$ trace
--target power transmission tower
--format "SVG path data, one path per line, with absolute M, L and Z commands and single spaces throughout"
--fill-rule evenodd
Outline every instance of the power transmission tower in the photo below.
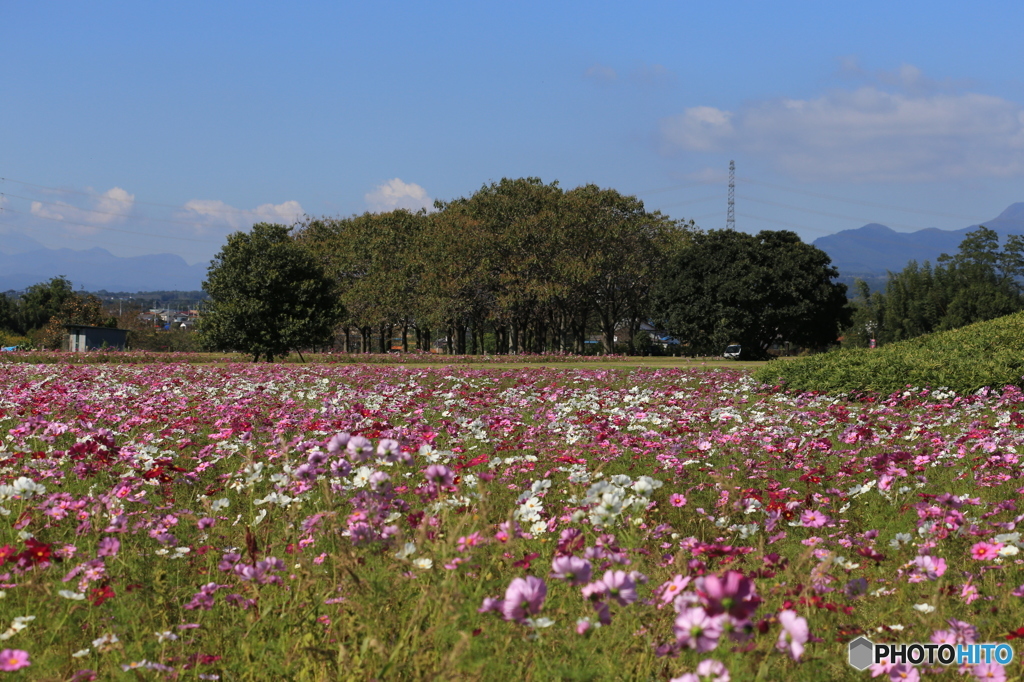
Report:
M 728 204 L 727 215 L 727 229 L 735 230 L 735 163 L 731 159 L 729 166 Z

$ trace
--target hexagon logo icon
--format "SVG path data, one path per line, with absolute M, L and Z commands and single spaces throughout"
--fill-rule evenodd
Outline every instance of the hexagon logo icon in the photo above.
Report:
M 869 667 L 873 662 L 874 654 L 874 645 L 872 641 L 863 636 L 860 636 L 849 642 L 848 649 L 848 660 L 850 665 L 860 671 L 862 671 Z

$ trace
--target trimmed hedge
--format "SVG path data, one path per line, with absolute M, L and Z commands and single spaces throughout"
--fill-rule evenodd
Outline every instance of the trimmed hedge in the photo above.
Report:
M 873 349 L 841 349 L 802 359 L 772 362 L 755 373 L 755 379 L 766 383 L 779 384 L 788 390 L 855 393 L 864 392 L 893 393 L 909 387 L 948 388 L 962 394 L 972 392 L 986 386 L 998 388 L 1008 385 L 1024 386 L 1024 312 L 948 331 L 935 333 Z

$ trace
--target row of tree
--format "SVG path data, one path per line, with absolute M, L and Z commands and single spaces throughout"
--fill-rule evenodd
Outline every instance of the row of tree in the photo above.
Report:
M 22 344 L 36 347 L 59 348 L 65 333 L 64 324 L 84 324 L 98 326 L 117 326 L 117 320 L 106 313 L 100 300 L 91 294 L 75 291 L 71 282 L 64 277 L 55 277 L 48 281 L 31 286 L 18 297 L 0 294 L 0 334 L 4 335 L 3 344 Z
M 293 228 L 258 223 L 249 233 L 234 233 L 212 263 L 204 288 L 212 297 L 199 329 L 209 348 L 241 350 L 269 360 L 290 350 L 330 345 L 334 331 L 369 353 L 374 337 L 384 352 L 398 336 L 404 349 L 427 349 L 440 338 L 453 353 L 582 352 L 589 336 L 597 334 L 606 353 L 615 350 L 617 334 L 623 334 L 632 348 L 644 323 L 651 323 L 677 339 L 685 353 L 719 354 L 727 343 L 741 343 L 751 355 L 763 355 L 770 344 L 783 341 L 817 345 L 832 344 L 849 319 L 844 286 L 831 281 L 838 275 L 825 254 L 790 232 L 763 232 L 756 236 L 728 230 L 703 232 L 693 224 L 648 211 L 639 199 L 589 184 L 568 191 L 534 177 L 487 184 L 470 197 L 435 203 L 435 213 L 398 211 L 341 218 L 308 219 Z
M 183 330 L 159 333 L 151 321 L 144 320 L 141 315 L 147 302 L 143 300 L 118 301 L 112 305 L 109 299 L 106 303 L 98 296 L 87 292 L 74 290 L 72 282 L 61 275 L 46 282 L 37 283 L 18 295 L 0 294 L 0 347 L 17 347 L 58 349 L 62 347 L 67 334 L 66 325 L 84 325 L 121 328 L 129 331 L 128 342 L 130 348 L 159 351 L 190 351 L 199 350 L 198 340 L 190 333 Z
M 983 226 L 967 234 L 955 255 L 942 254 L 934 266 L 926 261 L 922 266 L 913 260 L 899 273 L 890 272 L 885 291 L 871 292 L 865 282 L 857 281 L 852 322 L 844 334 L 844 345 L 867 346 L 872 338 L 881 343 L 904 340 L 932 332 L 956 328 L 1024 310 L 1024 237 L 1011 234 L 1001 248 L 998 233 Z

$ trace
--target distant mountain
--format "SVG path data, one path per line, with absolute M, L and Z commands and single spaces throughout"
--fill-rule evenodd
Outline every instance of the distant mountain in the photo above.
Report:
M 76 289 L 118 291 L 199 290 L 208 268 L 204 264 L 190 265 L 178 255 L 161 254 L 132 257 L 118 257 L 99 247 L 80 251 L 69 249 L 48 249 L 29 237 L 14 233 L 0 234 L 0 291 L 20 290 L 37 283 L 62 275 L 68 278 Z
M 921 264 L 929 260 L 933 265 L 942 253 L 954 254 L 967 233 L 980 227 L 976 225 L 953 231 L 930 228 L 908 233 L 895 231 L 886 226 L 873 223 L 857 229 L 848 230 L 816 239 L 813 244 L 827 253 L 841 274 L 841 281 L 851 282 L 855 278 L 865 279 L 875 290 L 880 282 L 884 283 L 888 271 L 897 272 L 903 269 L 911 259 Z M 999 233 L 1002 240 L 1008 234 L 1024 235 L 1024 202 L 1012 204 L 997 217 L 981 224 Z

